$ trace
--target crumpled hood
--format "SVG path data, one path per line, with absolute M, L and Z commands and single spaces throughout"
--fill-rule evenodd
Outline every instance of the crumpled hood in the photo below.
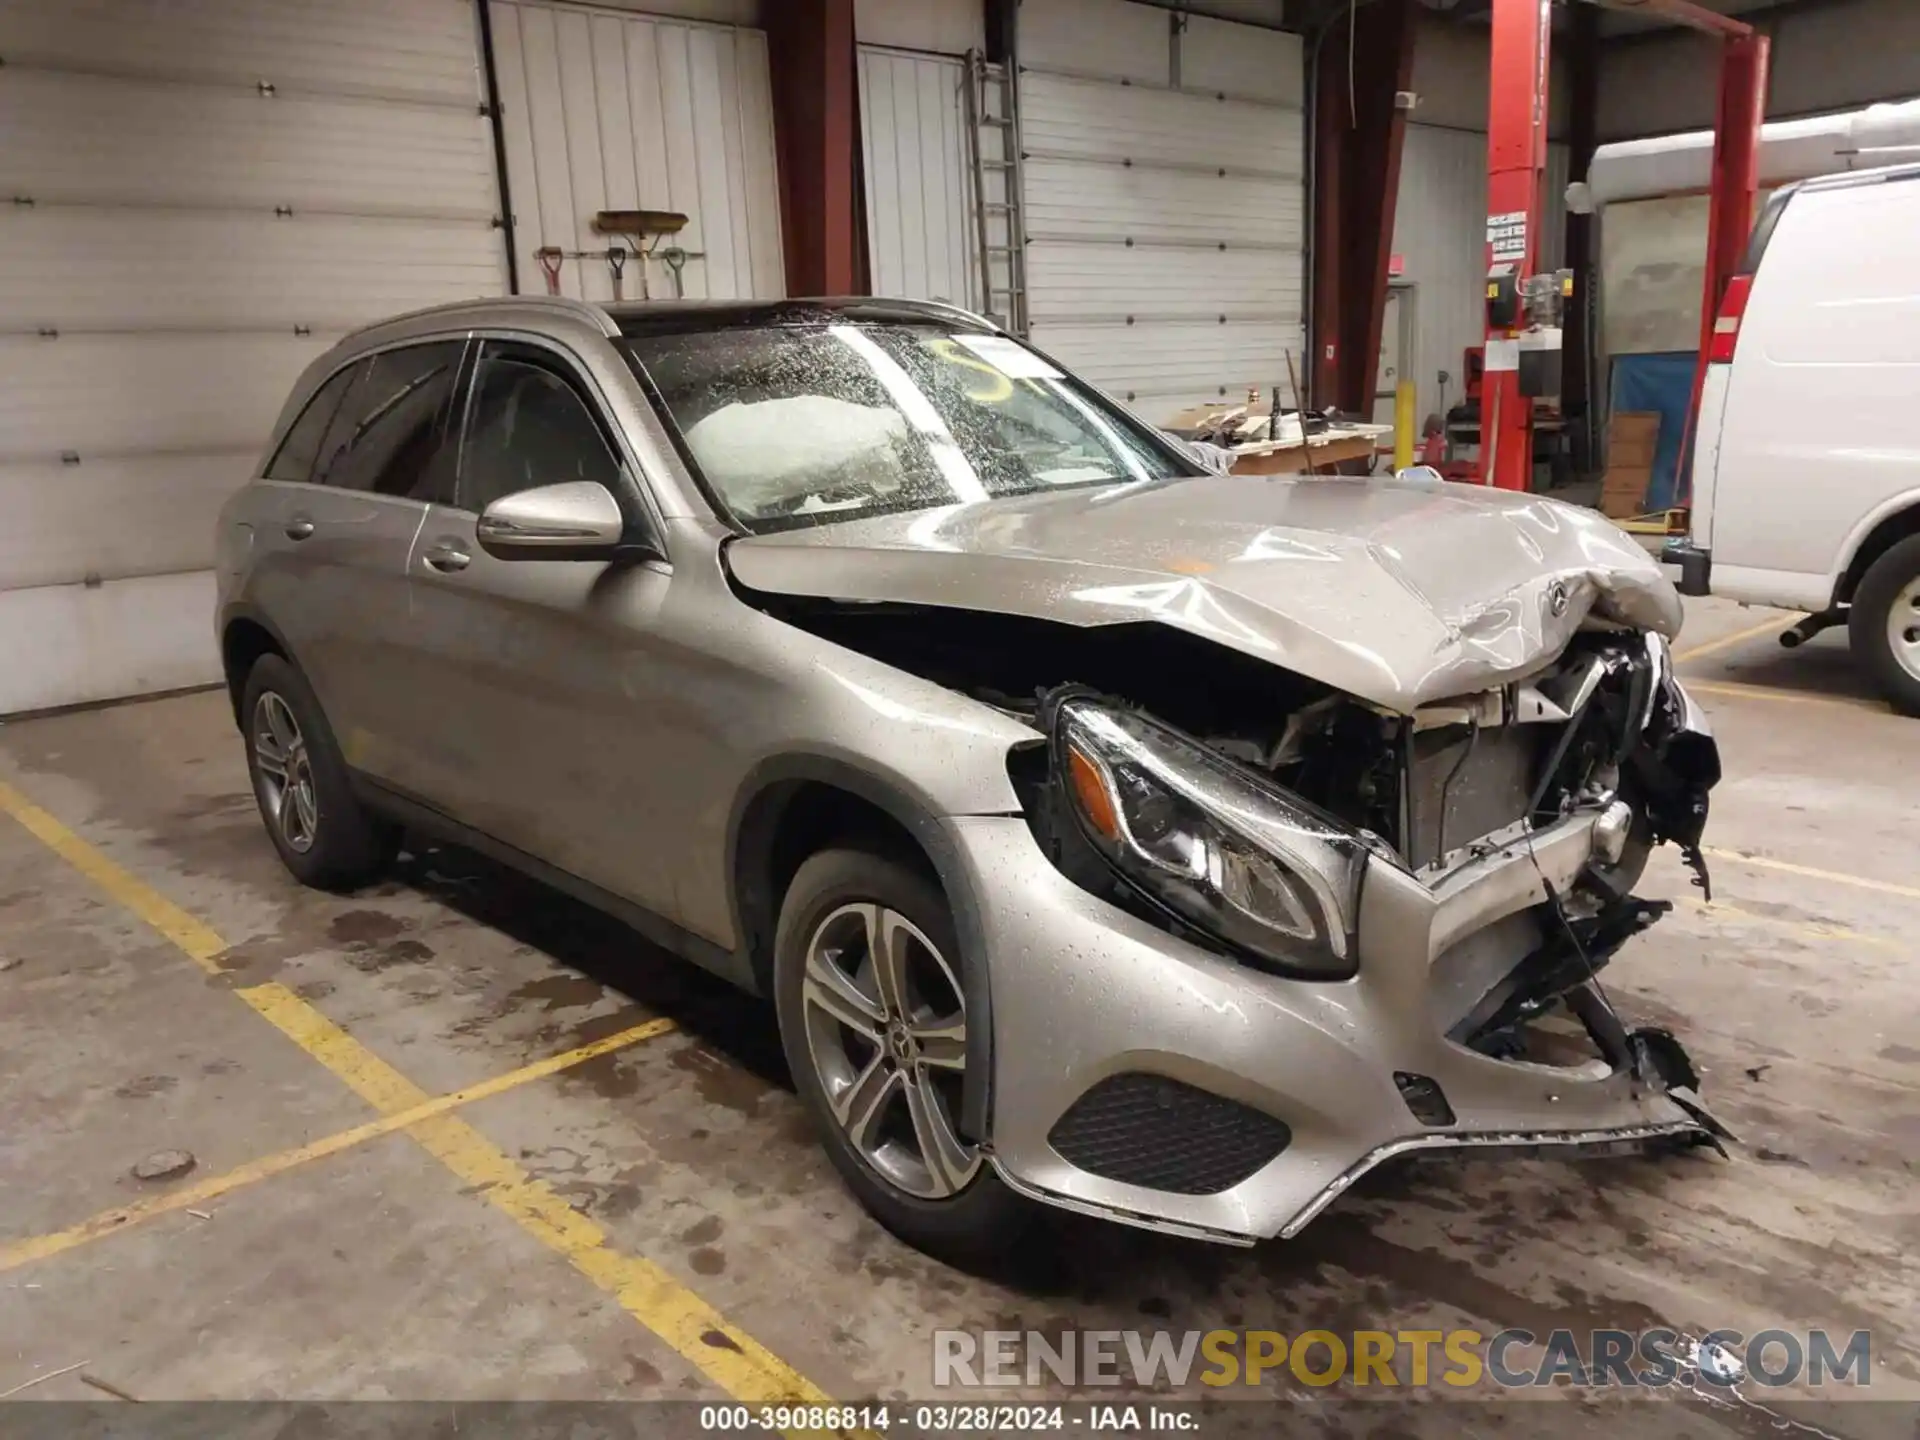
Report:
M 858 601 L 887 601 L 1026 615 L 1082 626 L 1151 620 L 1181 628 L 1396 711 L 1497 685 L 1530 672 L 1557 655 L 1590 612 L 1672 638 L 1682 622 L 1680 599 L 1651 556 L 1599 514 L 1543 498 L 1462 485 L 1398 480 L 1221 476 L 1063 491 L 844 522 L 739 539 L 725 553 L 738 581 L 753 591 Z

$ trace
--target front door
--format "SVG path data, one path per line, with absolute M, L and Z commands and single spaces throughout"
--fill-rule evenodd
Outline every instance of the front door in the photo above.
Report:
M 432 506 L 408 564 L 413 610 L 409 646 L 420 728 L 432 736 L 414 793 L 465 825 L 664 915 L 674 913 L 670 875 L 646 857 L 672 841 L 656 808 L 659 776 L 672 772 L 662 718 L 670 711 L 652 628 L 671 579 L 661 561 L 494 559 L 475 540 L 475 520 L 489 503 L 519 491 L 573 480 L 601 483 L 637 515 L 638 483 L 612 442 L 612 431 L 579 371 L 560 352 L 528 343 L 488 340 L 480 350 L 471 390 L 454 501 Z

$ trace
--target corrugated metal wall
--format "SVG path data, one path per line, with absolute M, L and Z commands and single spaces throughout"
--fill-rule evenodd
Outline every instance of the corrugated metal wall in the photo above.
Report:
M 869 258 L 874 293 L 896 297 L 938 300 L 980 309 L 979 237 L 966 132 L 965 97 L 966 65 L 958 58 L 861 46 L 859 56 L 860 100 Z
M 972 50 L 985 50 L 985 0 L 854 0 L 856 37 L 860 44 L 960 56 Z
M 212 681 L 219 674 L 212 634 L 211 532 L 219 503 L 248 475 L 295 374 L 343 331 L 395 311 L 505 288 L 493 156 L 481 85 L 474 8 L 464 0 L 208 0 L 159 5 L 147 0 L 0 0 L 0 193 L 16 199 L 0 210 L 0 714 Z
M 562 262 L 561 293 L 593 300 L 613 299 L 614 275 L 603 257 L 610 243 L 590 226 L 598 210 L 643 208 L 684 213 L 686 228 L 666 243 L 685 250 L 684 293 L 693 298 L 780 297 L 785 293 L 767 44 L 764 32 L 513 0 L 492 0 L 495 45 L 521 288 L 536 291 L 544 281 L 533 252 L 544 246 L 597 255 Z M 624 293 L 629 300 L 642 294 L 641 273 L 655 298 L 673 295 L 672 271 L 658 259 L 625 264 Z
M 1405 278 L 1415 284 L 1416 362 L 1409 372 L 1417 387 L 1416 414 L 1421 418 L 1441 408 L 1440 370 L 1452 376 L 1444 397 L 1448 406 L 1462 399 L 1462 353 L 1485 336 L 1484 316 L 1487 137 L 1482 133 L 1412 123 L 1407 127 L 1392 249 L 1406 260 Z M 1558 267 L 1564 254 L 1565 198 L 1569 161 L 1567 146 L 1549 144 L 1540 263 L 1543 270 Z
M 1304 236 L 1302 58 L 1300 37 L 1190 15 L 1178 30 L 1167 11 L 1116 0 L 1025 0 L 1020 10 L 1020 119 L 1024 164 L 1030 328 L 1034 341 L 1157 421 L 1196 401 L 1243 397 L 1248 389 L 1286 383 L 1286 354 L 1301 347 L 1301 259 Z

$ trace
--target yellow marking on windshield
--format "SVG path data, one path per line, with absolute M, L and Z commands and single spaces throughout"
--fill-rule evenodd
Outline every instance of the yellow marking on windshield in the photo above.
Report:
M 930 351 L 948 363 L 978 372 L 992 382 L 992 387 L 985 391 L 969 389 L 964 392 L 970 399 L 983 404 L 999 404 L 1010 398 L 1013 393 L 1013 382 L 1001 371 L 963 351 L 952 339 L 943 337 L 926 342 Z

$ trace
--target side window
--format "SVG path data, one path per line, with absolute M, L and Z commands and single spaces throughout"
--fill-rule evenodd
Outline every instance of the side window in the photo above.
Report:
M 427 500 L 445 498 L 451 478 L 451 449 L 446 445 L 449 404 L 465 343 L 460 340 L 402 347 L 372 356 L 327 433 L 314 479 L 340 488 Z
M 320 387 L 291 426 L 265 472 L 269 480 L 300 482 L 309 480 L 324 436 L 360 366 L 350 365 L 337 372 Z
M 618 495 L 621 467 L 587 401 L 556 361 L 529 347 L 490 344 L 482 353 L 475 378 L 461 462 L 457 504 L 477 514 L 496 499 L 530 488 L 573 481 L 596 481 Z

